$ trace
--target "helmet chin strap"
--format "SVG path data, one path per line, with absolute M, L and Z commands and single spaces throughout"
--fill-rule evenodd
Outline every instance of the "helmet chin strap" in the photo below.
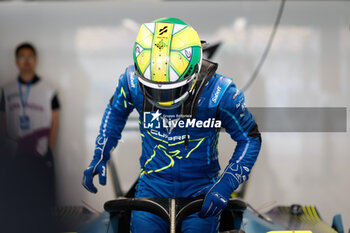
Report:
M 205 59 L 202 59 L 202 64 L 199 75 L 189 96 L 184 103 L 180 105 L 180 115 L 185 116 L 185 118 L 192 118 L 195 116 L 199 99 L 204 88 L 207 83 L 214 74 L 217 69 L 218 65 L 218 64 Z M 147 112 L 152 112 L 156 111 L 160 108 L 156 106 L 144 96 L 143 100 L 142 113 Z

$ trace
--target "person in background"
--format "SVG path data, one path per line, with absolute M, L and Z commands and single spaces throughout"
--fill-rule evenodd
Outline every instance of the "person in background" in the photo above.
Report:
M 10 82 L 3 87 L 0 109 L 6 134 L 10 138 L 18 143 L 17 152 L 18 155 L 29 154 L 35 157 L 40 157 L 44 158 L 50 155 L 54 147 L 56 141 L 58 126 L 59 110 L 60 106 L 56 90 L 36 75 L 35 70 L 37 63 L 37 55 L 34 46 L 28 43 L 22 43 L 15 50 L 16 62 L 19 72 L 17 79 Z
M 38 76 L 35 71 L 38 62 L 36 49 L 31 43 L 22 43 L 15 49 L 15 60 L 19 73 L 17 78 L 4 85 L 1 92 L 0 108 L 1 124 L 1 135 L 3 142 L 5 141 L 7 145 L 11 143 L 15 145 L 14 151 L 3 145 L 7 149 L 2 149 L 1 154 L 2 159 L 7 162 L 2 164 L 11 175 L 7 177 L 5 181 L 10 188 L 6 190 L 8 195 L 2 194 L 21 207 L 21 213 L 13 213 L 16 217 L 23 215 L 22 224 L 10 226 L 21 229 L 25 226 L 34 225 L 33 231 L 40 232 L 48 232 L 50 223 L 50 210 L 55 204 L 55 183 L 52 151 L 55 145 L 58 131 L 59 112 L 60 106 L 56 90 Z M 12 210 L 13 206 L 8 209 Z

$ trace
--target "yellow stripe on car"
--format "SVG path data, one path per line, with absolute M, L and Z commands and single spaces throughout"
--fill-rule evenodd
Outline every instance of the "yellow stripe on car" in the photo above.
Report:
M 312 231 L 306 230 L 298 230 L 296 231 L 270 231 L 266 233 L 312 233 Z

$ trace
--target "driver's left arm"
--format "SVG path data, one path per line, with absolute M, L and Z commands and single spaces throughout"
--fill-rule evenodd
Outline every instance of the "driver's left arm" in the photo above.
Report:
M 261 136 L 254 118 L 245 105 L 245 98 L 242 92 L 235 88 L 233 84 L 231 84 L 225 93 L 219 104 L 218 113 L 218 117 L 221 122 L 222 126 L 231 136 L 231 138 L 237 142 L 237 144 L 233 154 L 227 166 L 216 183 L 210 187 L 206 194 L 205 200 L 200 215 L 202 217 L 207 217 L 217 215 L 219 215 L 226 206 L 228 200 L 235 189 L 237 189 L 240 184 L 246 181 L 259 153 L 261 145 Z

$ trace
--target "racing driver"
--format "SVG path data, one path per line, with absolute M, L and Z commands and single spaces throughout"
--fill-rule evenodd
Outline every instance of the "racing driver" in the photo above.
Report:
M 243 93 L 238 89 L 231 79 L 215 72 L 218 65 L 202 58 L 202 44 L 196 31 L 184 21 L 174 18 L 162 18 L 149 23 L 142 24 L 134 45 L 133 54 L 134 65 L 129 66 L 119 78 L 118 86 L 105 111 L 96 141 L 96 147 L 92 161 L 84 173 L 82 184 L 89 192 L 96 193 L 97 190 L 93 183 L 93 177 L 98 174 L 101 186 L 106 184 L 106 166 L 111 152 L 117 145 L 129 114 L 135 108 L 139 114 L 139 126 L 142 143 L 142 153 L 140 159 L 141 170 L 136 191 L 136 198 L 166 197 L 170 198 L 189 197 L 205 194 L 204 202 L 200 212 L 189 216 L 182 223 L 182 232 L 218 232 L 220 216 L 234 190 L 242 183 L 246 181 L 259 153 L 261 145 L 261 137 L 254 119 L 246 107 Z M 156 215 L 141 211 L 133 211 L 131 219 L 131 231 L 135 233 L 156 232 L 168 232 L 169 224 Z M 217 145 L 221 126 L 237 143 L 234 152 L 223 173 L 219 174 L 218 152 Z

